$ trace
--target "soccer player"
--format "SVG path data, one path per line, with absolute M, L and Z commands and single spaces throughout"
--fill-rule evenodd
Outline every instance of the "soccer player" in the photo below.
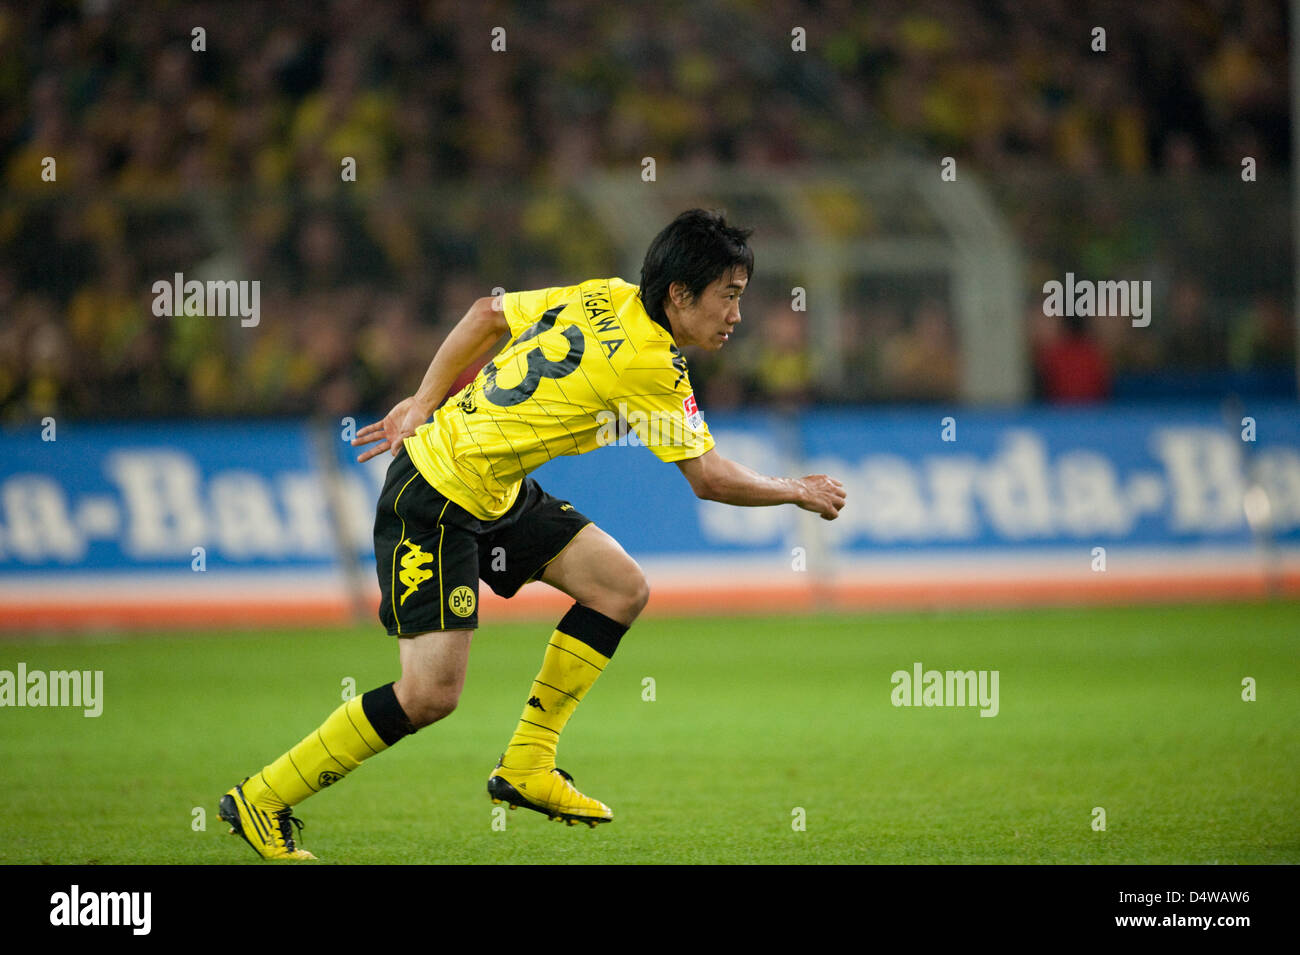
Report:
M 266 859 L 314 859 L 295 842 L 293 806 L 344 777 L 363 761 L 453 712 L 463 687 L 481 579 L 503 598 L 540 579 L 575 600 L 551 634 L 515 731 L 487 782 L 491 799 L 593 827 L 613 819 L 609 806 L 576 790 L 571 776 L 555 766 L 560 733 L 647 602 L 649 589 L 641 568 L 613 539 L 567 502 L 551 497 L 528 474 L 555 456 L 585 453 L 616 438 L 629 425 L 662 461 L 676 463 L 698 498 L 745 506 L 792 504 L 834 520 L 846 500 L 841 482 L 821 474 L 795 479 L 767 477 L 721 456 L 696 404 L 681 346 L 720 350 L 741 320 L 739 301 L 754 270 L 748 231 L 729 226 L 721 214 L 697 209 L 682 213 L 654 239 L 645 256 L 639 288 L 616 278 L 477 300 L 440 346 L 417 392 L 359 431 L 353 445 L 375 445 L 358 456 L 361 462 L 388 450 L 394 455 L 376 511 L 375 556 L 382 597 L 379 619 L 398 640 L 401 679 L 347 701 L 301 742 L 221 797 L 219 814 Z M 507 332 L 510 341 L 460 392 L 436 406 L 459 376 Z

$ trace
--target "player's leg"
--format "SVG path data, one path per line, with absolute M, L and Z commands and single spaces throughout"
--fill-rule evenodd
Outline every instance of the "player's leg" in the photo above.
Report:
M 564 592 L 580 605 L 598 612 L 626 628 L 630 627 L 646 605 L 649 597 L 649 587 L 643 571 L 614 538 L 594 524 L 587 524 L 569 545 L 547 565 L 539 579 Z
M 472 630 L 426 632 L 399 640 L 401 678 L 341 704 L 323 724 L 292 748 L 222 798 L 221 813 L 258 852 L 268 858 L 313 858 L 293 844 L 291 807 L 345 777 L 367 759 L 387 749 L 406 736 L 449 715 L 455 709 L 464 683 Z
M 398 642 L 402 676 L 393 686 L 396 699 L 415 730 L 447 717 L 457 705 L 465 681 L 472 630 L 426 632 Z
M 373 689 L 340 705 L 317 729 L 242 786 L 249 797 L 273 810 L 293 806 L 343 778 L 370 756 L 376 755 L 410 734 L 447 716 L 456 706 L 464 682 L 472 630 L 421 633 L 398 641 L 402 679 Z
M 221 798 L 220 815 L 265 858 L 312 858 L 294 844 L 291 807 L 342 779 L 364 761 L 453 710 L 463 684 L 472 629 L 477 625 L 475 610 L 478 576 L 476 541 L 457 512 L 420 477 L 404 453 L 393 462 L 379 501 L 375 530 L 375 550 L 381 594 L 380 618 L 391 635 L 400 636 L 401 680 L 374 688 L 343 703 L 317 728 L 289 750 Z
M 565 725 L 612 657 L 624 634 L 646 604 L 649 587 L 639 566 L 609 534 L 589 523 L 558 556 L 547 564 L 540 579 L 570 596 L 576 601 L 557 626 L 547 646 L 540 671 L 534 681 L 518 725 L 505 754 L 502 765 L 515 770 L 549 770 L 554 767 L 558 742 Z
M 528 796 L 540 786 L 546 790 L 547 800 L 532 799 L 530 808 L 539 808 L 553 817 L 593 824 L 613 818 L 607 806 L 576 791 L 565 773 L 555 770 L 557 744 L 565 725 L 613 655 L 623 635 L 642 610 L 648 598 L 648 585 L 640 568 L 614 539 L 593 524 L 587 524 L 544 568 L 538 578 L 570 596 L 576 601 L 553 631 L 514 734 L 488 787 L 492 796 L 517 804 L 514 795 Z
M 389 748 L 418 728 L 408 719 L 395 693 L 391 682 L 344 702 L 318 727 L 282 755 L 221 798 L 221 815 L 266 858 L 307 858 L 311 855 L 295 855 L 293 832 L 288 828 L 293 819 L 291 807 L 344 778 L 365 760 Z

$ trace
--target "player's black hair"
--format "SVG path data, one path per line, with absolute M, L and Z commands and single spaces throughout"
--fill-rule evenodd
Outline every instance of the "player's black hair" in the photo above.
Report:
M 696 208 L 681 213 L 655 237 L 647 250 L 641 272 L 640 295 L 644 307 L 653 320 L 672 331 L 663 305 L 671 284 L 677 281 L 684 282 L 693 300 L 710 284 L 726 272 L 737 267 L 744 268 L 747 277 L 752 278 L 755 259 L 747 241 L 752 232 L 727 225 L 723 212 Z

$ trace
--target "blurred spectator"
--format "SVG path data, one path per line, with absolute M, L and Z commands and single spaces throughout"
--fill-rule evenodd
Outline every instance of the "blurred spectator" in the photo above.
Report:
M 1108 361 L 1099 344 L 1091 335 L 1087 317 L 1067 316 L 1060 319 L 1061 329 L 1059 335 L 1038 343 L 1035 352 L 1035 368 L 1041 396 L 1051 403 L 1074 403 L 1103 401 L 1110 396 L 1111 374 Z
M 760 394 L 778 408 L 785 410 L 794 410 L 810 401 L 812 397 L 812 362 L 807 343 L 807 314 L 792 311 L 788 304 L 776 304 L 763 313 L 761 333 L 753 368 L 753 380 Z
M 1171 290 L 1169 302 L 1168 331 L 1163 334 L 1165 342 L 1165 356 L 1170 365 L 1180 369 L 1198 370 L 1227 367 L 1226 341 L 1221 323 L 1213 319 L 1207 306 L 1204 286 L 1197 278 L 1183 277 L 1175 281 Z
M 1232 366 L 1237 370 L 1291 368 L 1296 362 L 1295 324 L 1291 315 L 1275 297 L 1265 295 L 1257 297 L 1248 311 L 1234 320 L 1230 349 Z
M 947 400 L 957 396 L 959 381 L 959 360 L 948 311 L 940 301 L 929 299 L 920 304 L 909 328 L 899 331 L 885 342 L 882 355 L 885 395 L 892 400 L 915 401 Z

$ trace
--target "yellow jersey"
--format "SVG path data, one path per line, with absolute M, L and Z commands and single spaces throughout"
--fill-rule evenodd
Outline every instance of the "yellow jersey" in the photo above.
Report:
M 502 301 L 512 340 L 460 391 L 451 398 L 404 443 L 416 467 L 435 489 L 481 520 L 495 520 L 511 509 L 525 475 L 557 456 L 581 454 L 609 444 L 643 444 L 666 463 L 690 459 L 708 452 L 715 444 L 696 404 L 685 361 L 668 330 L 651 319 L 639 300 L 639 288 L 618 278 L 588 280 L 580 285 L 505 294 Z

